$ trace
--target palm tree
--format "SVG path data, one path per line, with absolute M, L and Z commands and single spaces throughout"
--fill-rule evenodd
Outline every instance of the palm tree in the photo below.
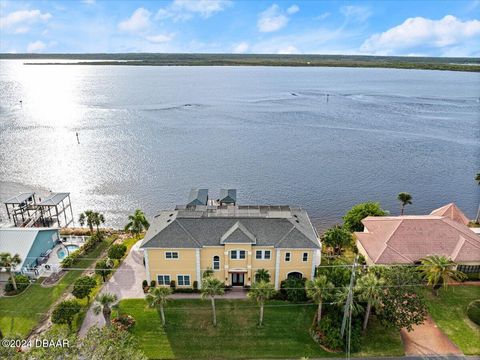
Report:
M 319 275 L 312 280 L 308 280 L 305 285 L 306 292 L 308 297 L 312 299 L 318 305 L 317 314 L 317 325 L 320 325 L 322 309 L 322 304 L 324 300 L 332 295 L 331 293 L 335 286 L 329 281 L 325 275 Z
M 480 203 L 479 205 L 476 218 L 476 223 L 478 224 L 480 220 Z M 480 173 L 479 171 L 476 175 L 475 179 L 478 183 L 479 186 L 480 184 Z
M 464 279 L 466 276 L 464 273 L 455 269 L 456 263 L 450 259 L 444 256 L 432 255 L 427 257 L 420 259 L 422 264 L 419 268 L 423 273 L 427 281 L 428 285 L 432 285 L 435 295 L 438 296 L 438 290 L 443 285 L 446 289 L 450 280 L 455 280 L 459 281 Z
M 81 226 L 87 225 L 90 229 L 90 233 L 93 234 L 93 227 L 96 226 L 97 234 L 99 231 L 99 225 L 105 223 L 105 219 L 103 214 L 89 210 L 86 211 L 80 214 L 79 218 L 79 222 Z
M 13 257 L 10 253 L 4 252 L 5 253 L 0 253 L 0 268 L 5 268 L 6 270 L 9 274 L 11 278 L 12 284 L 15 290 L 16 292 L 17 290 L 17 285 L 15 279 L 14 269 L 19 265 L 23 262 L 22 261 L 19 254 L 15 254 Z
M 146 300 L 150 308 L 155 308 L 159 311 L 161 315 L 162 325 L 165 326 L 166 321 L 165 323 L 164 306 L 167 302 L 167 298 L 172 292 L 171 287 L 164 287 L 163 286 L 159 287 L 151 288 L 149 293 L 146 296 Z
M 136 209 L 133 215 L 129 215 L 128 219 L 129 221 L 125 227 L 125 231 L 129 231 L 136 237 L 143 231 L 148 229 L 150 225 L 146 218 L 145 214 L 139 209 Z
M 201 290 L 203 299 L 210 297 L 211 301 L 212 308 L 213 314 L 213 325 L 216 326 L 217 324 L 215 304 L 215 296 L 222 295 L 224 294 L 224 284 L 216 278 L 211 277 L 203 278 L 202 284 L 202 288 Z
M 268 283 L 269 281 L 270 283 L 270 275 L 268 271 L 268 270 L 261 268 L 263 269 L 258 269 L 255 274 L 255 281 L 259 281 L 257 282 L 263 281 Z
M 412 204 L 412 196 L 408 193 L 404 192 L 400 192 L 397 197 L 397 198 L 401 203 L 401 215 L 405 214 L 404 213 L 404 209 L 407 204 Z
M 359 300 L 367 302 L 367 306 L 363 323 L 362 331 L 365 331 L 367 327 L 370 314 L 372 307 L 378 307 L 380 304 L 383 291 L 384 280 L 378 278 L 372 273 L 368 273 L 357 281 L 355 288 L 356 291 L 359 295 Z
M 117 295 L 110 293 L 102 293 L 96 296 L 96 300 L 94 304 L 93 311 L 96 316 L 102 311 L 105 321 L 106 325 L 108 328 L 111 324 L 111 314 L 112 310 L 111 309 L 112 305 L 117 301 Z
M 274 296 L 275 290 L 273 285 L 265 281 L 261 280 L 262 281 L 255 282 L 250 288 L 247 296 L 256 301 L 260 306 L 260 313 L 259 326 L 262 326 L 263 322 L 264 305 L 265 301 L 269 299 Z

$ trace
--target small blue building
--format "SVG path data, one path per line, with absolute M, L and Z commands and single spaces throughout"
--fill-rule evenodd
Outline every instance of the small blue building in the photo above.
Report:
M 18 254 L 23 262 L 14 271 L 24 273 L 34 268 L 47 256 L 59 241 L 59 229 L 55 228 L 34 228 L 0 228 L 0 253 L 5 252 L 9 253 L 12 255 Z

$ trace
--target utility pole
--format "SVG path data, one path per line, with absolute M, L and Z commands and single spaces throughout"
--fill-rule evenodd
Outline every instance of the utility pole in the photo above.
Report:
M 351 330 L 352 309 L 353 305 L 353 290 L 355 283 L 356 269 L 359 256 L 357 255 L 355 259 L 352 267 L 352 271 L 347 299 L 344 308 L 344 314 L 342 322 L 341 333 L 341 338 L 343 338 L 345 333 L 345 329 L 347 324 L 347 318 L 348 320 L 348 337 L 346 343 L 346 349 L 347 359 L 350 359 L 350 352 Z

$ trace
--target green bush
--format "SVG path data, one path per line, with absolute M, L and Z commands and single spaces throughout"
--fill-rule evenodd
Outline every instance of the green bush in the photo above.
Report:
M 78 262 L 78 260 L 82 253 L 80 250 L 76 250 L 71 253 L 66 257 L 62 260 L 61 265 L 64 268 L 69 268 L 71 267 Z
M 174 292 L 176 288 L 176 284 L 175 280 L 171 280 L 170 283 L 170 287 Z
M 474 300 L 468 305 L 467 310 L 467 314 L 470 320 L 475 323 L 475 324 L 480 325 L 480 300 Z
M 150 285 L 151 288 L 155 288 L 156 286 L 156 281 L 155 280 L 151 280 Z
M 118 260 L 122 258 L 125 254 L 127 249 L 127 246 L 123 244 L 115 244 L 111 245 L 108 251 L 108 257 L 112 259 L 116 259 Z
M 174 289 L 174 293 L 195 293 L 199 291 L 194 289 L 188 288 L 179 288 L 175 290 Z
M 193 288 L 196 292 L 198 289 L 198 281 L 194 280 L 196 281 L 193 281 Z
M 327 314 L 323 316 L 319 328 L 316 330 L 319 334 L 319 342 L 330 350 L 339 351 L 343 350 L 345 347 L 345 342 L 346 336 L 341 337 L 341 327 L 342 317 L 340 313 L 336 312 L 332 312 L 331 314 Z M 351 346 L 351 351 L 355 352 L 359 350 L 361 342 L 361 332 L 360 321 L 352 319 Z
M 302 302 L 307 300 L 305 288 L 305 284 L 306 280 L 305 278 L 300 279 L 296 278 L 289 278 L 282 281 L 281 284 L 281 288 L 280 292 L 282 297 L 287 300 L 291 302 Z
M 14 294 L 18 294 L 24 291 L 28 286 L 30 282 L 29 278 L 27 276 L 20 274 L 18 274 L 14 276 L 17 287 L 17 291 L 15 292 L 11 277 L 8 278 L 8 281 L 5 286 L 5 292 L 12 295 Z
M 142 284 L 142 288 L 144 288 L 148 286 L 148 281 L 147 280 L 143 280 Z
M 134 318 L 131 315 L 123 314 L 112 320 L 112 324 L 121 330 L 128 330 L 134 326 L 136 322 Z

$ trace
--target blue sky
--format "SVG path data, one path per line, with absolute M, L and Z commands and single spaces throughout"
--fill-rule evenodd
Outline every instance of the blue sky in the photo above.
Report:
M 50 0 L 12 1 L 0 0 L 0 52 L 84 53 L 89 52 L 185 52 L 208 53 L 263 53 L 405 55 L 412 56 L 480 56 L 480 0 L 462 1 L 257 1 L 201 0 L 146 1 L 84 0 L 54 1 Z

